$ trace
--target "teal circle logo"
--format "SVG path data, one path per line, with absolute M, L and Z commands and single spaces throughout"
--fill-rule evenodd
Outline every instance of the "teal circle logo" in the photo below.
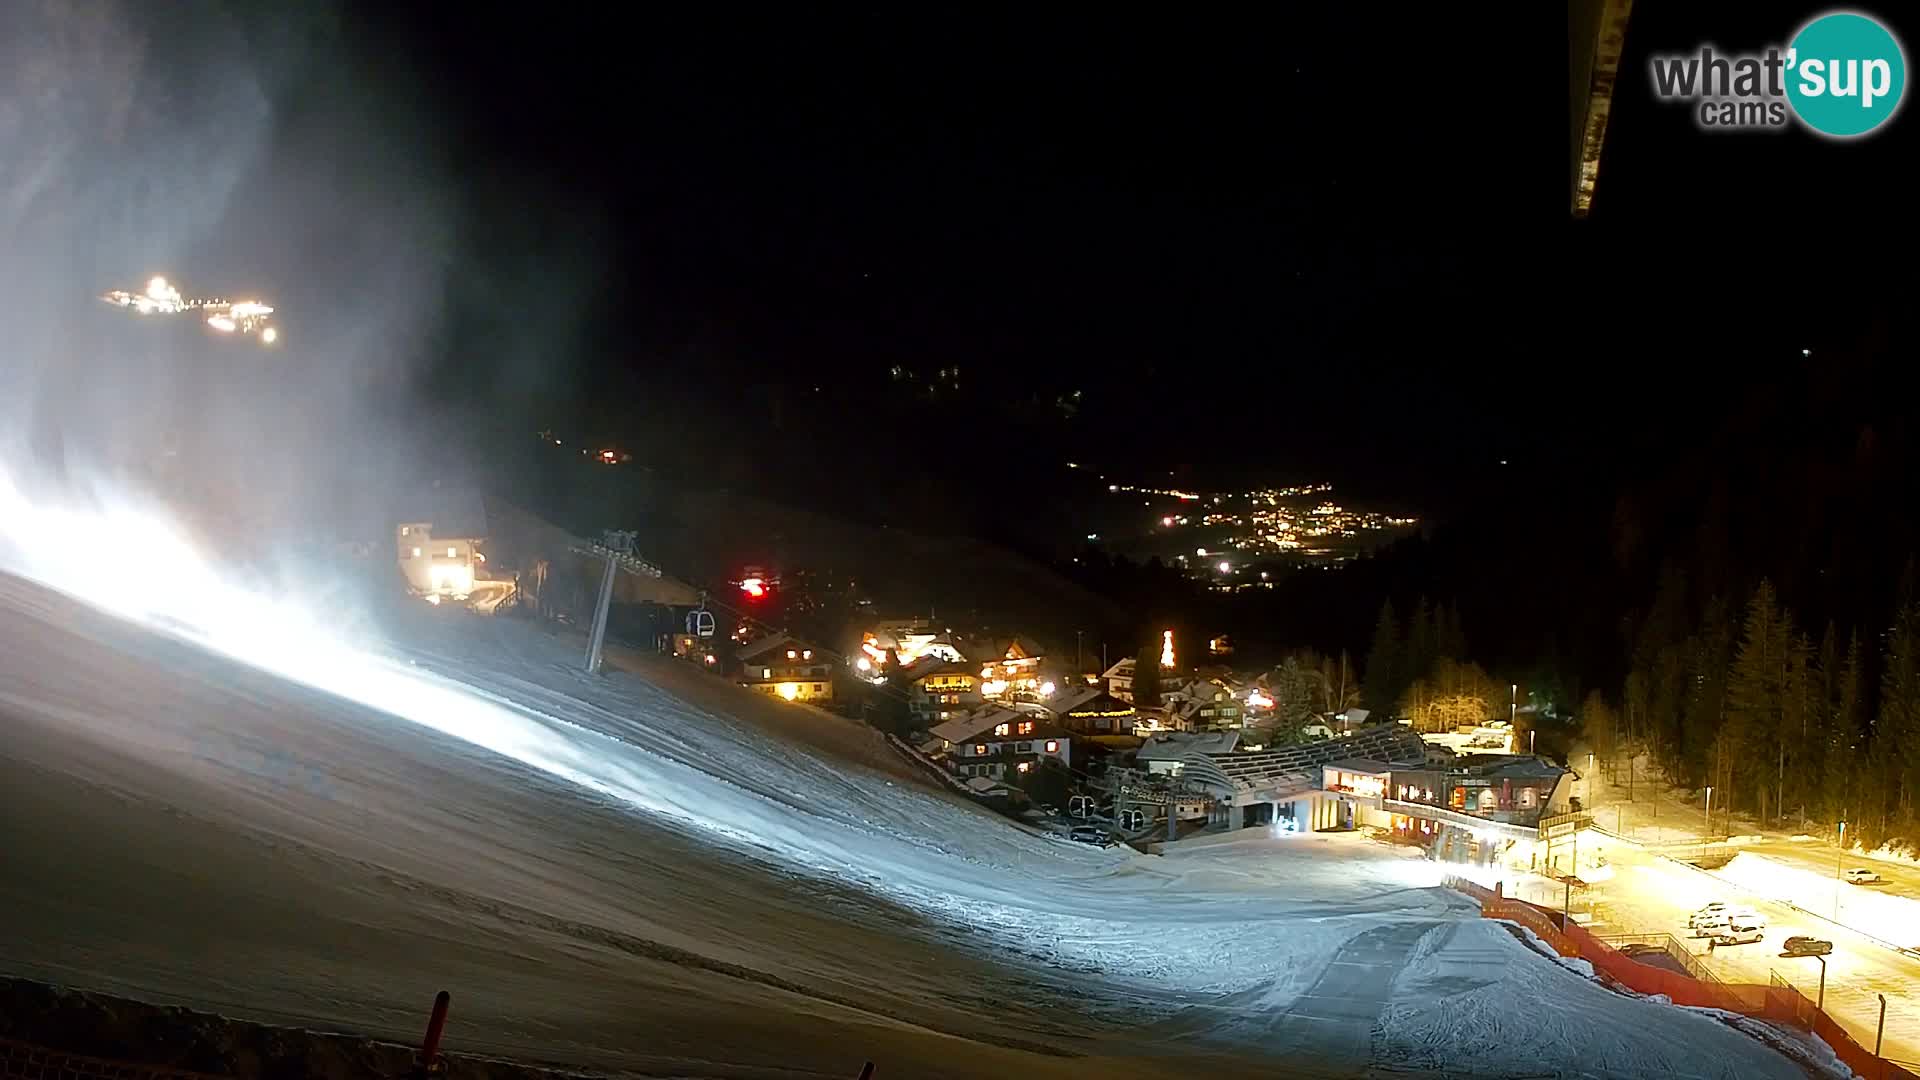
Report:
M 1853 137 L 1873 131 L 1896 113 L 1903 96 L 1905 77 L 1904 52 L 1890 31 L 1872 17 L 1849 12 L 1824 14 L 1804 26 L 1790 44 L 1786 92 L 1789 103 L 1801 120 L 1818 133 L 1836 137 Z

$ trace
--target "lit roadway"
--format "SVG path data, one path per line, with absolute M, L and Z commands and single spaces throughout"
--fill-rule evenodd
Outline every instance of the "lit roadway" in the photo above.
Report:
M 1875 892 L 1920 899 L 1920 867 L 1911 864 L 1863 857 L 1856 852 L 1842 857 L 1836 865 L 1836 849 L 1830 843 L 1798 842 L 1776 838 L 1769 838 L 1761 842 L 1745 842 L 1735 845 L 1742 851 L 1758 855 L 1830 878 L 1834 876 L 1837 866 L 1841 871 L 1864 866 L 1879 875 L 1886 883 L 1873 886 L 1845 886 L 1843 897 L 1856 889 L 1870 889 Z
M 1682 941 L 1722 982 L 1766 985 L 1774 971 L 1812 1000 L 1819 994 L 1820 964 L 1816 959 L 1781 957 L 1781 943 L 1790 936 L 1811 936 L 1834 942 L 1834 952 L 1827 957 L 1825 1003 L 1828 1013 L 1868 1049 L 1873 1047 L 1881 993 L 1887 997 L 1884 1055 L 1897 1060 L 1920 1061 L 1920 958 L 1900 952 L 1806 912 L 1760 898 L 1695 867 L 1665 859 L 1598 832 L 1583 833 L 1583 853 L 1589 839 L 1604 850 L 1613 872 L 1612 879 L 1594 884 L 1586 897 L 1573 897 L 1574 916 L 1599 936 L 1667 933 Z M 1768 926 L 1763 942 L 1708 950 L 1706 938 L 1689 938 L 1688 915 L 1711 900 L 1745 903 L 1763 916 Z M 1508 885 L 1522 898 L 1557 910 L 1565 898 L 1559 883 L 1528 875 L 1522 883 Z M 1783 843 L 1779 846 L 1807 848 L 1818 862 L 1817 845 Z M 1826 848 L 1826 873 L 1832 873 L 1832 848 Z

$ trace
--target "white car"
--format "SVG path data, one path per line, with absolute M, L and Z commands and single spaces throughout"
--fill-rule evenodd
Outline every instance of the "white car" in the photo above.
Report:
M 1691 924 L 1696 937 L 1713 937 L 1736 925 L 1752 925 L 1764 928 L 1765 920 L 1755 912 L 1743 909 L 1725 909 L 1701 916 Z
M 1856 867 L 1845 872 L 1845 880 L 1849 883 L 1858 885 L 1877 884 L 1883 883 L 1883 879 L 1875 872 L 1867 868 Z
M 1725 929 L 1730 923 L 1729 914 L 1723 910 L 1697 916 L 1689 922 L 1694 937 L 1710 937 Z
M 1689 926 L 1697 926 L 1701 921 L 1711 918 L 1724 916 L 1728 910 L 1728 906 L 1724 902 L 1714 901 L 1689 916 Z
M 1715 946 L 1725 946 L 1760 942 L 1764 939 L 1765 926 L 1763 922 L 1741 919 L 1735 919 L 1723 930 L 1713 936 Z

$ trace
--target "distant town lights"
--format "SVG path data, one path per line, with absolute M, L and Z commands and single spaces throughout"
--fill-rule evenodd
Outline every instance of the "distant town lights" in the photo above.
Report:
M 1231 564 L 1226 561 L 1222 561 L 1217 564 L 1218 571 L 1223 574 L 1231 573 Z

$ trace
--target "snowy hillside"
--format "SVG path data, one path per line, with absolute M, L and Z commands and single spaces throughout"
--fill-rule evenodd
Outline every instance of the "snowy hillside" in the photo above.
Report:
M 843 720 L 759 698 L 656 660 L 595 680 L 578 673 L 578 647 L 515 621 L 439 617 L 392 630 L 404 653 L 386 660 L 319 637 L 225 623 L 222 612 L 260 609 L 198 597 L 180 620 L 198 642 L 139 628 L 12 577 L 0 581 L 4 646 L 0 810 L 12 830 L 0 914 L 11 930 L 0 961 L 10 972 L 271 1019 L 413 1036 L 422 1003 L 444 985 L 456 994 L 450 1044 L 535 1058 L 713 1076 L 851 1075 L 869 1057 L 890 1077 L 1236 1075 L 1355 1075 L 1378 1063 L 1456 1075 L 1535 1075 L 1557 1066 L 1591 1075 L 1797 1076 L 1785 1059 L 1697 1014 L 1616 997 L 1499 937 L 1421 861 L 1354 838 L 1257 837 L 1154 857 L 1079 847 L 1029 833 L 913 780 L 871 732 Z M 1433 947 L 1435 930 L 1452 927 L 1502 953 L 1467 979 L 1428 970 L 1459 952 Z

